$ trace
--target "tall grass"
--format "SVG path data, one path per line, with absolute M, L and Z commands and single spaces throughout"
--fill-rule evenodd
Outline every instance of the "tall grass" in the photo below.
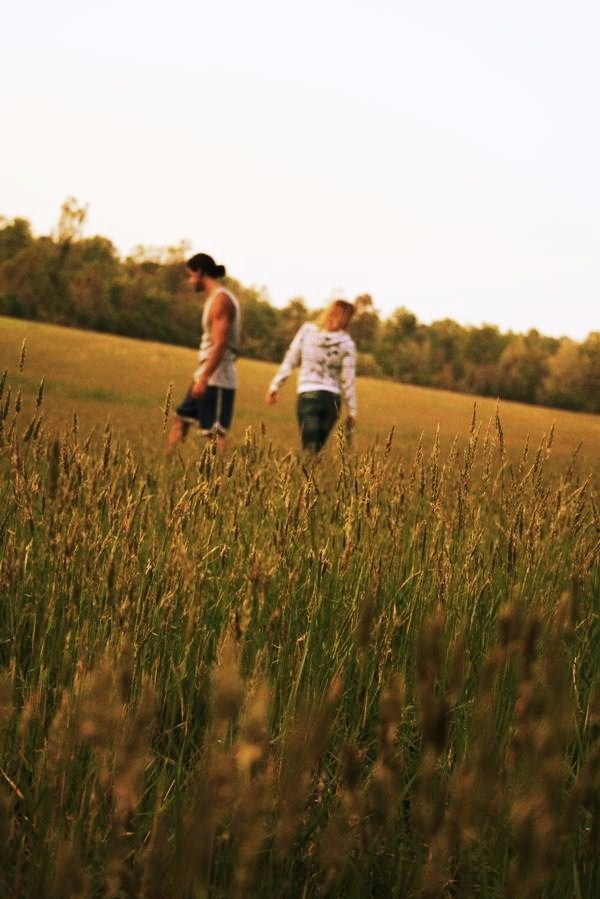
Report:
M 248 429 L 243 441 L 221 458 L 208 443 L 195 460 L 184 454 L 165 461 L 122 442 L 116 432 L 80 433 L 78 422 L 56 435 L 43 422 L 43 384 L 25 419 L 18 393 L 3 378 L 0 402 L 0 595 L 0 894 L 9 896 L 262 897 L 338 896 L 593 897 L 600 891 L 600 634 L 599 517 L 597 494 L 576 459 L 548 474 L 553 435 L 510 461 L 501 420 L 473 421 L 469 432 L 444 453 L 437 438 L 408 460 L 396 449 L 394 436 L 353 453 L 339 432 L 332 455 L 316 462 L 274 447 L 267 432 Z

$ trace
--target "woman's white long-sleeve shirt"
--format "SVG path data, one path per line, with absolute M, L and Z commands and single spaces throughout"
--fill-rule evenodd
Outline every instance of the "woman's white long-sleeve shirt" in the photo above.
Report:
M 342 395 L 351 416 L 356 416 L 356 395 L 355 384 L 356 350 L 354 342 L 346 331 L 329 331 L 320 329 L 313 323 L 306 323 L 298 331 L 288 349 L 281 365 L 269 388 L 271 393 L 277 391 L 295 368 L 300 366 L 297 391 L 299 394 L 311 391 L 324 390 Z

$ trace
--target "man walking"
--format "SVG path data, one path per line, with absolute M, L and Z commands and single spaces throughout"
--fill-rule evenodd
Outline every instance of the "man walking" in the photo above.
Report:
M 241 318 L 238 300 L 220 281 L 226 274 L 225 266 L 216 264 L 212 257 L 200 252 L 187 261 L 188 278 L 195 290 L 206 295 L 202 318 L 202 334 L 199 351 L 199 364 L 193 376 L 193 380 L 183 401 L 176 409 L 176 417 L 169 433 L 168 444 L 170 449 L 184 440 L 191 426 L 197 426 L 203 435 L 215 437 L 219 450 L 224 450 L 226 433 L 231 424 L 237 380 L 235 365 L 239 347 L 241 330 Z

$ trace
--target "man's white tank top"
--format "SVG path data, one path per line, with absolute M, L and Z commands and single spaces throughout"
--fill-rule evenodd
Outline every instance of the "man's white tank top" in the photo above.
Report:
M 237 388 L 237 375 L 235 367 L 235 361 L 239 352 L 241 329 L 241 318 L 239 302 L 232 292 L 221 286 L 208 297 L 204 305 L 202 320 L 202 335 L 199 350 L 199 366 L 195 374 L 199 375 L 214 346 L 209 323 L 212 305 L 217 295 L 224 292 L 230 299 L 234 307 L 234 317 L 230 324 L 225 352 L 218 366 L 213 373 L 209 380 L 208 385 L 233 389 Z

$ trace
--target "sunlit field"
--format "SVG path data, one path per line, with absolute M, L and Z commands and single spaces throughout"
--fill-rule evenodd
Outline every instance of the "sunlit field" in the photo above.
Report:
M 9 370 L 9 382 L 22 390 L 24 406 L 30 408 L 38 392 L 40 380 L 44 378 L 44 416 L 49 428 L 69 427 L 75 413 L 84 432 L 93 427 L 102 430 L 110 419 L 114 433 L 149 452 L 162 452 L 165 398 L 172 384 L 172 405 L 176 405 L 182 398 L 196 364 L 195 350 L 0 317 L 0 370 Z M 439 445 L 448 451 L 454 439 L 464 440 L 470 429 L 474 409 L 483 428 L 496 419 L 497 401 L 367 378 L 358 379 L 359 425 L 355 447 L 364 451 L 376 441 L 385 441 L 393 426 L 395 452 L 408 455 L 414 453 L 420 440 L 430 450 L 439 427 Z M 514 403 L 501 403 L 500 412 L 506 450 L 510 458 L 518 458 L 527 440 L 532 448 L 555 427 L 549 466 L 565 464 L 575 451 L 585 470 L 600 471 L 600 417 Z M 268 438 L 277 448 L 297 450 L 298 438 L 295 417 L 295 385 L 292 378 L 282 389 L 277 407 L 267 407 L 265 396 L 276 365 L 241 358 L 238 364 L 240 385 L 232 432 L 232 444 L 242 441 L 247 426 L 259 430 L 264 423 Z M 199 451 L 198 441 L 191 441 L 184 455 L 191 460 Z M 23 340 L 26 344 L 26 356 L 22 373 L 18 370 Z
M 359 381 L 359 431 L 352 447 L 336 432 L 321 460 L 303 458 L 298 452 L 292 383 L 276 408 L 263 405 L 274 366 L 241 359 L 239 400 L 229 446 L 223 457 L 194 438 L 169 459 L 164 451 L 170 404 L 182 395 L 195 363 L 194 351 L 0 318 L 0 895 L 14 897 L 351 897 L 523 897 L 595 897 L 600 894 L 600 519 L 597 489 L 599 418 L 472 398 L 372 380 Z

